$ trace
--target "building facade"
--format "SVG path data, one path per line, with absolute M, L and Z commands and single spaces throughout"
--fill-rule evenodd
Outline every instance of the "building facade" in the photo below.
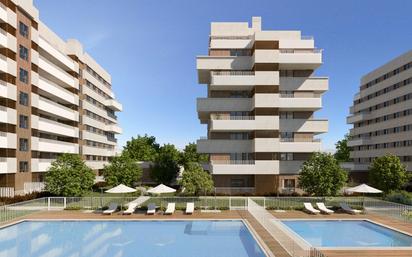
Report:
M 361 78 L 360 90 L 354 97 L 353 104 L 350 108 L 350 115 L 347 119 L 347 123 L 354 125 L 350 132 L 350 139 L 347 144 L 352 148 L 350 155 L 353 162 L 346 166 L 351 170 L 351 175 L 354 180 L 365 181 L 367 178 L 367 171 L 370 164 L 374 158 L 382 156 L 388 153 L 398 156 L 407 167 L 408 171 L 412 171 L 412 51 L 409 51 L 367 74 Z
M 313 151 L 321 151 L 321 141 L 314 136 L 328 131 L 328 120 L 314 118 L 314 112 L 322 107 L 322 94 L 328 90 L 328 78 L 313 76 L 314 72 L 322 63 L 322 52 L 315 48 L 313 37 L 302 37 L 300 31 L 262 31 L 260 17 L 253 17 L 251 28 L 247 22 L 225 23 L 212 23 L 209 44 L 209 52 L 207 56 L 197 56 L 198 82 L 207 85 L 207 98 L 197 98 L 198 116 L 202 124 L 207 124 L 207 138 L 197 140 L 198 152 L 209 154 L 210 161 L 207 167 L 213 176 L 217 193 L 246 193 L 265 194 L 293 192 L 297 185 L 297 179 L 302 163 L 309 158 Z
M 121 132 L 115 113 L 122 110 L 122 105 L 116 101 L 111 85 L 111 75 L 83 50 L 81 43 L 75 40 L 64 41 L 39 20 L 39 13 L 30 0 L 0 0 L 0 140 L 0 188 L 14 188 L 16 193 L 26 193 L 36 189 L 38 182 L 43 182 L 43 175 L 55 158 L 62 153 L 71 153 L 80 154 L 91 168 L 97 171 L 115 154 L 116 142 L 115 135 Z

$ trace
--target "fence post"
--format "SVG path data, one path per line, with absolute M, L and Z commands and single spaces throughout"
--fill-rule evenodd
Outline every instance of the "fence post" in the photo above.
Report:
M 63 208 L 66 209 L 66 205 L 67 201 L 66 203 L 66 197 L 64 197 L 64 201 Z
M 48 197 L 48 211 L 50 211 L 50 197 Z
M 263 205 L 266 210 L 266 199 L 267 198 L 263 197 Z
M 231 206 L 232 204 L 232 200 L 230 195 L 229 197 L 229 210 L 233 209 L 232 208 Z

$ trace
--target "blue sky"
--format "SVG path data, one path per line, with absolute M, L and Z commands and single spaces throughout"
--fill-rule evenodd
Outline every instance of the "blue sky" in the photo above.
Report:
M 64 39 L 77 38 L 82 42 L 85 48 L 112 76 L 113 88 L 118 99 L 123 105 L 123 112 L 118 115 L 124 133 L 119 136 L 119 146 L 123 145 L 130 137 L 146 133 L 156 136 L 160 143 L 172 143 L 180 147 L 206 134 L 206 125 L 200 125 L 196 111 L 196 97 L 206 96 L 206 86 L 197 84 L 195 64 L 195 56 L 207 54 L 208 38 L 211 21 L 251 21 L 251 16 L 262 16 L 262 29 L 275 30 L 301 30 L 303 35 L 314 35 L 316 47 L 324 49 L 322 67 L 317 71 L 317 75 L 330 77 L 330 89 L 323 99 L 323 110 L 317 112 L 316 117 L 329 119 L 329 133 L 322 136 L 324 150 L 334 148 L 334 143 L 347 133 L 346 117 L 354 94 L 358 89 L 361 76 L 393 58 L 411 49 L 412 33 L 410 26 L 412 22 L 412 1 L 347 0 L 343 1 L 317 0 L 308 1 L 288 0 L 279 1 L 273 0 L 131 0 L 73 0 L 67 1 L 45 0 L 33 0 L 40 11 L 40 19 Z

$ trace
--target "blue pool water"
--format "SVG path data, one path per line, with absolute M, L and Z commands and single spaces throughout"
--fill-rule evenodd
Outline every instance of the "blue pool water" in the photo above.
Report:
M 407 235 L 376 224 L 368 221 L 360 220 L 355 220 L 351 221 L 345 220 L 291 220 L 289 221 L 281 221 L 287 226 L 314 247 L 412 247 L 412 237 Z
M 0 229 L 0 257 L 23 257 L 27 256 L 34 257 L 79 257 L 84 256 L 109 257 L 164 257 L 264 257 L 265 255 L 243 222 L 239 221 L 44 221 L 26 221 Z

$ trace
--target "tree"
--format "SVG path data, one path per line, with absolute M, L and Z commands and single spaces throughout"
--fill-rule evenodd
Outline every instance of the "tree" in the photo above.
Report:
M 208 193 L 213 190 L 214 184 L 211 176 L 208 172 L 204 171 L 200 164 L 193 162 L 187 164 L 183 173 L 182 178 L 180 182 L 181 186 L 185 189 L 184 193 L 192 195 L 199 195 L 203 193 Z
M 387 154 L 387 155 L 380 157 L 374 159 L 369 169 L 369 181 L 371 185 L 381 190 L 385 193 L 388 193 L 393 190 L 398 190 L 402 188 L 408 181 L 408 175 L 405 167 L 397 156 L 391 154 Z
M 340 140 L 335 144 L 336 148 L 336 153 L 335 151 L 334 157 L 340 162 L 348 162 L 350 159 L 350 149 L 347 144 L 347 143 L 349 139 L 349 134 L 345 134 L 344 139 Z
M 180 159 L 180 152 L 176 149 L 174 145 L 170 144 L 165 144 L 160 148 L 158 153 L 156 157 L 154 167 L 152 167 L 150 175 L 152 179 L 158 183 L 169 184 L 175 180 L 178 175 L 180 169 L 179 165 Z
M 312 195 L 321 196 L 335 196 L 339 190 L 343 187 L 347 179 L 347 174 L 344 169 L 340 167 L 338 162 L 333 155 L 325 153 L 316 152 L 312 154 L 310 159 L 304 162 L 302 167 L 298 181 L 299 181 L 299 186 L 306 192 Z
M 197 145 L 194 143 L 188 143 L 190 144 L 186 145 L 183 151 L 181 159 L 181 163 L 185 166 L 186 169 L 187 165 L 188 165 L 193 162 L 200 163 L 209 161 L 208 160 L 208 156 L 205 154 L 203 154 L 197 153 Z
M 64 153 L 51 163 L 51 166 L 48 170 L 45 176 L 45 189 L 51 193 L 55 195 L 66 196 L 82 196 L 86 192 L 90 190 L 93 185 L 95 176 L 91 168 L 87 167 L 85 163 L 78 154 L 74 154 Z
M 140 166 L 137 161 L 133 160 L 129 155 L 122 154 L 122 155 L 114 157 L 110 162 L 110 164 L 104 167 L 103 176 L 105 177 L 106 183 L 110 186 L 116 186 L 120 184 L 123 184 L 130 187 L 134 187 L 139 182 L 142 175 L 142 170 Z
M 154 161 L 159 150 L 159 144 L 156 143 L 156 138 L 153 136 L 149 136 L 146 134 L 143 136 L 138 135 L 137 138 L 132 137 L 131 140 L 127 141 L 126 144 L 123 149 L 123 153 L 130 156 L 130 158 L 131 158 L 137 161 Z

